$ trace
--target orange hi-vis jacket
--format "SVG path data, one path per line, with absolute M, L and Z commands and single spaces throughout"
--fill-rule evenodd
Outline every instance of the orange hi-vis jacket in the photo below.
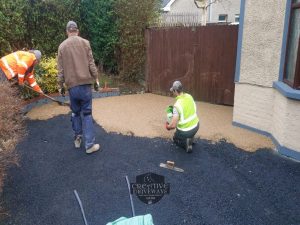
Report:
M 28 83 L 35 91 L 42 92 L 33 75 L 33 64 L 36 59 L 35 55 L 32 53 L 24 51 L 18 51 L 13 53 L 12 53 L 1 58 L 0 62 L 0 66 L 3 71 L 5 74 L 8 80 L 10 80 L 17 76 L 18 80 L 18 82 L 21 86 L 26 80 Z

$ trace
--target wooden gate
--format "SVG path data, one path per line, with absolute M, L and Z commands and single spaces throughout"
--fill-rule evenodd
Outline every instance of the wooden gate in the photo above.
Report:
M 147 50 L 146 78 L 147 88 L 149 92 L 167 95 L 169 94 L 169 90 L 174 80 L 180 80 L 183 84 L 185 91 L 193 95 L 194 99 L 217 104 L 233 105 L 234 95 L 234 80 L 236 57 L 238 33 L 238 26 L 230 25 L 214 25 L 212 26 L 186 27 L 154 28 L 146 30 Z

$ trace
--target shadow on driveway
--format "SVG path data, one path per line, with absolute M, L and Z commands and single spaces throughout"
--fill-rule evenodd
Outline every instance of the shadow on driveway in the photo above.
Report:
M 131 217 L 131 211 L 127 187 L 124 176 L 128 175 L 131 182 L 135 182 L 135 177 L 143 173 L 152 172 L 165 176 L 165 182 L 170 183 L 170 194 L 163 197 L 161 201 L 153 205 L 146 205 L 134 196 L 134 201 L 137 214 L 152 213 L 155 225 L 176 225 L 182 224 L 199 225 L 260 224 L 285 225 L 300 224 L 300 164 L 282 157 L 267 149 L 260 150 L 255 153 L 248 153 L 237 149 L 234 145 L 223 142 L 212 144 L 203 140 L 197 140 L 193 154 L 187 154 L 167 140 L 157 138 L 153 139 L 141 138 L 106 133 L 101 127 L 96 126 L 97 141 L 100 142 L 102 151 L 89 155 L 85 154 L 84 149 L 78 150 L 73 148 L 73 140 L 69 116 L 59 116 L 46 121 L 28 121 L 29 135 L 17 148 L 20 155 L 20 167 L 14 167 L 10 169 L 3 193 L 5 206 L 10 212 L 11 216 L 0 224 L 29 225 L 84 225 L 77 201 L 73 193 L 74 188 L 78 191 L 84 207 L 89 225 L 103 225 L 122 216 Z M 160 168 L 159 164 L 168 160 L 174 160 L 177 166 L 185 169 L 184 174 Z

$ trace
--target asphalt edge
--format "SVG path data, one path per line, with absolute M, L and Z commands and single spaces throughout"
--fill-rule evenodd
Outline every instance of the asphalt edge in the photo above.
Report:
M 39 97 L 34 99 L 33 99 L 28 102 L 25 102 L 22 108 L 21 112 L 24 114 L 28 113 L 29 111 L 38 106 L 39 106 L 53 102 L 51 100 L 45 97 Z M 93 91 L 92 95 L 93 99 L 100 98 L 116 96 L 120 96 L 120 90 L 117 88 L 110 88 L 106 90 L 101 90 L 98 92 Z M 57 95 L 52 95 L 50 96 L 56 100 L 64 102 L 69 102 L 69 96 L 67 95 L 64 97 L 61 96 L 56 94 Z

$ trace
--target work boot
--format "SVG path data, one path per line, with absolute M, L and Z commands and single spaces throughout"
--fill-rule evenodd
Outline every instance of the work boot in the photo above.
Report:
M 187 138 L 186 141 L 186 148 L 185 148 L 187 153 L 191 153 L 192 151 L 192 145 L 193 141 L 192 143 L 192 138 Z
M 77 135 L 75 138 L 74 142 L 75 148 L 80 148 L 81 147 L 82 137 L 81 135 Z
M 94 145 L 85 151 L 87 152 L 85 153 L 90 154 L 99 150 L 100 149 L 100 145 L 98 144 L 94 144 Z
M 191 145 L 195 145 L 196 143 L 194 139 L 194 138 L 194 137 L 190 139 L 192 139 L 191 143 L 193 144 Z

